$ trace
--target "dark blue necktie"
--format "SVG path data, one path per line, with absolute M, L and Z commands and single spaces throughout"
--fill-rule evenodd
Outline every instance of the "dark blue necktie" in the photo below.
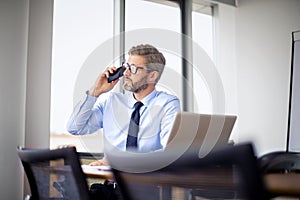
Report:
M 137 137 L 139 129 L 139 125 L 140 115 L 139 111 L 143 104 L 142 102 L 136 102 L 134 106 L 135 110 L 133 112 L 131 116 L 131 118 L 129 126 L 127 140 L 126 145 L 126 149 L 136 149 L 137 147 Z

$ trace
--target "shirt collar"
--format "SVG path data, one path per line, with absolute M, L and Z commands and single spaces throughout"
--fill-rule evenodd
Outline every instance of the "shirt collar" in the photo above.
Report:
M 153 91 L 141 100 L 141 101 L 144 105 L 146 108 L 150 103 L 150 102 L 156 95 L 158 91 L 155 88 Z M 133 108 L 135 103 L 138 101 L 134 98 L 133 93 L 130 96 L 129 100 L 129 104 L 130 108 Z

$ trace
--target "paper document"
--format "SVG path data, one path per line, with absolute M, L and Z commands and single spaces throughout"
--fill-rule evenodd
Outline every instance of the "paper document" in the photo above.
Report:
M 95 171 L 93 172 L 100 171 L 110 171 L 111 169 L 111 167 L 106 165 L 96 166 L 85 165 L 81 165 L 84 172 L 91 172 Z

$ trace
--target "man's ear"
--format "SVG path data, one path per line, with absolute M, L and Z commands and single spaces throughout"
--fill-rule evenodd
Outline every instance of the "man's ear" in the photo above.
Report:
M 151 71 L 149 77 L 149 82 L 154 83 L 156 82 L 159 76 L 159 72 L 155 71 Z

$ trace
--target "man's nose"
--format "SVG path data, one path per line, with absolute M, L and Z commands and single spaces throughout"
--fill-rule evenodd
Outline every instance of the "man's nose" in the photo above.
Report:
M 130 70 L 128 66 L 126 67 L 124 68 L 126 68 L 123 74 L 123 75 L 127 75 L 127 77 L 130 73 Z

